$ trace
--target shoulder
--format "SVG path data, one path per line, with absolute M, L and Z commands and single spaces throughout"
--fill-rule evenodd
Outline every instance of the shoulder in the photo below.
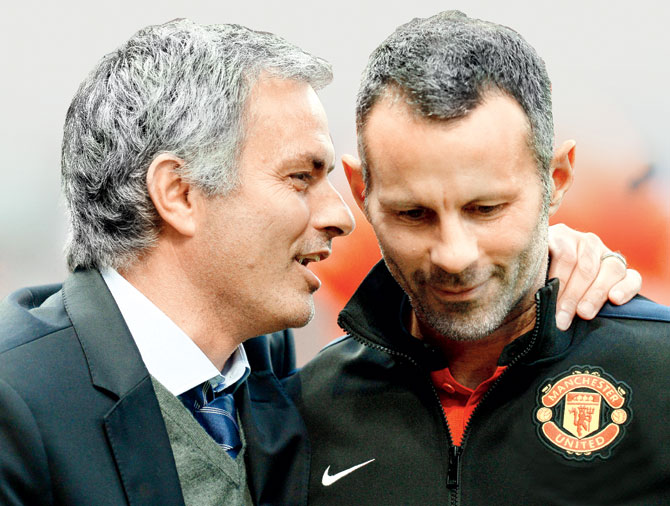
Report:
M 305 367 L 322 367 L 318 364 L 346 361 L 357 355 L 357 351 L 363 346 L 351 336 L 347 334 L 339 337 L 326 344 Z
M 0 303 L 0 354 L 43 337 L 72 326 L 64 307 L 60 283 L 21 289 L 11 294 Z
M 343 364 L 351 355 L 350 347 L 359 345 L 350 335 L 345 335 L 335 339 L 323 347 L 317 354 L 298 370 L 284 381 L 285 386 L 290 390 L 294 390 L 295 385 L 299 385 L 300 390 L 307 385 L 314 387 L 316 384 L 321 385 L 327 384 L 339 375 Z
M 381 355 L 375 350 L 362 344 L 349 335 L 345 335 L 328 344 L 296 374 L 292 381 L 298 382 L 303 396 L 312 398 L 320 396 L 319 392 L 325 391 L 340 390 L 346 385 L 357 384 L 360 378 L 373 374 L 378 367 L 387 368 L 387 358 Z
M 637 296 L 627 303 L 619 306 L 607 302 L 598 314 L 599 317 L 647 321 L 653 321 L 670 323 L 670 307 L 656 303 L 642 296 Z
M 11 294 L 0 303 L 0 377 L 22 394 L 31 393 L 32 398 L 41 397 L 40 391 L 45 392 L 72 379 L 80 376 L 85 379 L 88 373 L 83 352 L 77 333 L 65 307 L 61 285 L 47 285 L 21 289 Z M 45 383 L 37 387 L 38 378 Z M 99 313 L 93 313 L 93 317 L 99 317 Z
M 337 345 L 341 343 L 345 343 L 347 340 L 351 340 L 352 339 L 350 335 L 345 334 L 331 341 L 322 348 L 319 353 L 323 353 L 324 351 Z
M 620 306 L 615 306 L 607 303 L 592 322 L 587 325 L 591 331 L 597 333 L 606 339 L 615 339 L 624 338 L 622 341 L 633 347 L 644 346 L 660 347 L 658 349 L 670 351 L 670 308 L 656 303 L 642 296 L 636 296 L 633 300 Z
M 606 305 L 593 320 L 586 321 L 580 320 L 575 327 L 573 338 L 573 352 L 582 353 L 592 361 L 597 360 L 601 363 L 619 364 L 621 370 L 630 371 L 639 369 L 640 374 L 653 370 L 661 370 L 667 367 L 668 357 L 670 357 L 670 308 L 655 303 L 643 297 L 638 296 L 630 302 L 620 306 Z

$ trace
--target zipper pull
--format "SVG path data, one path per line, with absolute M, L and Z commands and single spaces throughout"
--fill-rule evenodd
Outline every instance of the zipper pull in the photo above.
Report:
M 457 489 L 460 483 L 460 457 L 462 453 L 462 448 L 459 446 L 451 446 L 449 449 L 449 461 L 448 466 L 447 487 L 450 489 Z

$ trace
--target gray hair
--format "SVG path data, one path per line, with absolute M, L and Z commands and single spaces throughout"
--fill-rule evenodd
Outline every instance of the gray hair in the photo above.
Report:
M 243 144 L 245 103 L 251 89 L 261 74 L 306 82 L 317 90 L 332 81 L 331 65 L 273 34 L 254 31 L 238 25 L 201 26 L 183 19 L 141 29 L 120 48 L 104 57 L 79 87 L 66 116 L 62 149 L 62 186 L 70 219 L 70 232 L 66 248 L 69 269 L 108 266 L 118 268 L 129 265 L 156 242 L 161 222 L 147 191 L 146 174 L 150 163 L 160 153 L 172 153 L 186 163 L 179 174 L 209 195 L 221 195 L 234 189 L 238 181 L 236 164 Z
M 510 28 L 485 21 L 469 18 L 459 11 L 447 11 L 425 19 L 416 19 L 396 29 L 371 55 L 363 76 L 357 99 L 356 116 L 359 150 L 366 187 L 369 191 L 370 180 L 364 135 L 364 126 L 373 107 L 380 99 L 390 93 L 403 99 L 419 115 L 427 119 L 442 121 L 464 117 L 482 102 L 490 92 L 502 92 L 514 98 L 525 111 L 530 127 L 529 143 L 538 164 L 538 170 L 545 192 L 545 209 L 551 185 L 549 168 L 552 159 L 554 134 L 551 100 L 551 84 L 543 61 L 529 44 L 516 32 Z

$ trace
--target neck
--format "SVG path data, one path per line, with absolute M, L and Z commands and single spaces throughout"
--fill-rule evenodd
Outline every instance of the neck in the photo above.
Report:
M 222 370 L 226 362 L 240 343 L 244 340 L 226 317 L 231 312 L 219 306 L 213 298 L 201 293 L 185 271 L 181 270 L 178 263 L 160 261 L 150 252 L 149 255 L 126 269 L 120 270 L 119 273 L 163 312 L 192 339 L 218 370 Z
M 411 312 L 410 331 L 413 336 L 430 342 L 441 349 L 448 361 L 448 366 L 453 377 L 464 386 L 474 389 L 484 381 L 492 376 L 498 366 L 498 360 L 504 347 L 511 342 L 534 328 L 536 317 L 536 311 L 533 291 L 530 297 L 523 301 L 508 317 L 498 329 L 482 339 L 471 341 L 458 341 L 438 334 L 418 320 L 414 311 Z

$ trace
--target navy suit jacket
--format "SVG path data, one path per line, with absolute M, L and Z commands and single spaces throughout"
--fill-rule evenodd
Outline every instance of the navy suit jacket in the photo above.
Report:
M 166 430 L 149 375 L 127 326 L 98 271 L 76 271 L 63 284 L 21 290 L 10 296 L 0 305 L 0 505 L 184 505 L 182 494 Z M 246 463 L 252 497 L 257 504 L 274 504 L 274 486 L 294 479 L 296 496 L 302 496 L 305 471 L 300 459 L 290 457 L 304 452 L 303 423 L 278 381 L 294 370 L 294 349 L 290 331 L 250 339 L 244 344 L 253 372 L 235 396 L 247 439 Z M 287 471 L 279 480 L 266 471 L 278 467 Z

